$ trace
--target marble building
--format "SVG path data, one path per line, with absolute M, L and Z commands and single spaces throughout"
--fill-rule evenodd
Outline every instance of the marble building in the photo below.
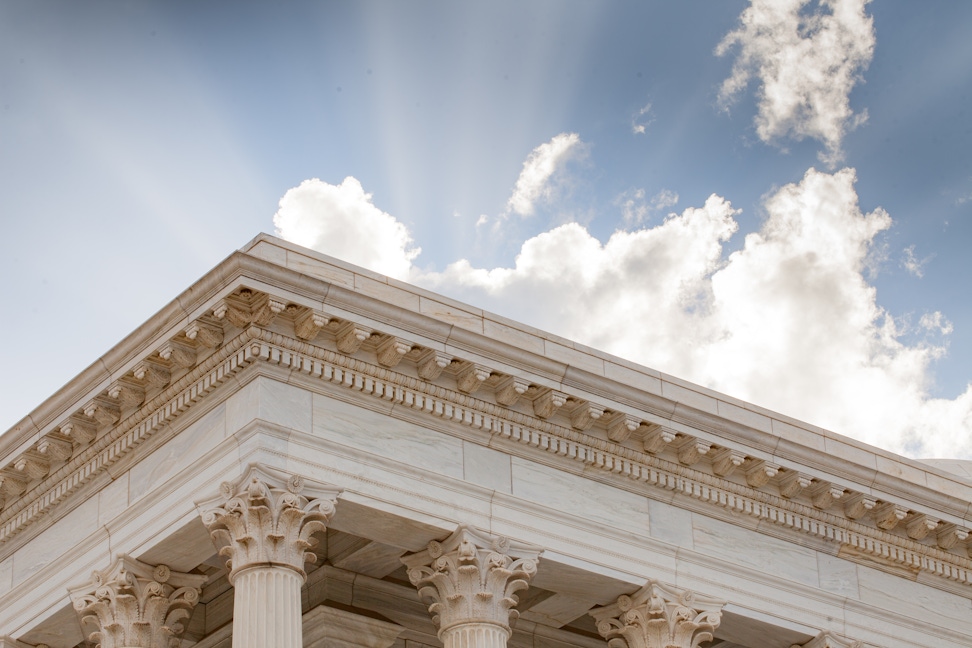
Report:
M 0 438 L 0 647 L 394 648 L 791 648 L 968 648 L 972 643 L 972 480 L 898 456 L 262 234 L 216 267 Z

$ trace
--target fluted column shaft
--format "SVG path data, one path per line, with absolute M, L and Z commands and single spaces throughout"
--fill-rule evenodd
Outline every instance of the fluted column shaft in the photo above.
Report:
M 439 636 L 443 643 L 444 648 L 506 648 L 511 632 L 509 628 L 505 628 L 491 623 L 473 622 L 458 625 L 440 632 Z
M 234 609 L 233 648 L 302 647 L 301 599 L 300 592 L 304 579 L 293 570 L 281 567 L 253 567 L 237 573 L 233 584 L 235 588 Z
M 334 511 L 338 489 L 320 484 L 309 484 L 301 477 L 288 475 L 260 465 L 251 465 L 245 475 L 235 482 L 222 483 L 220 496 L 199 504 L 203 518 L 221 555 L 227 556 L 228 580 L 235 587 L 232 648 L 303 648 L 300 590 L 306 579 L 303 563 L 316 560 L 316 555 L 308 550 L 316 544 L 315 535 L 326 531 L 326 525 Z

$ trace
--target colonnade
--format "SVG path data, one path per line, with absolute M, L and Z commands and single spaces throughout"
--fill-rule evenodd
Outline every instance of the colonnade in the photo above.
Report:
M 254 464 L 237 481 L 223 483 L 218 496 L 197 505 L 220 555 L 227 557 L 228 579 L 235 590 L 232 632 L 232 648 L 302 648 L 301 588 L 306 580 L 305 562 L 316 559 L 311 549 L 334 513 L 340 490 Z M 410 581 L 427 607 L 445 648 L 506 648 L 512 621 L 518 617 L 516 592 L 527 588 L 538 569 L 542 548 L 460 525 L 447 539 L 430 542 L 425 550 L 402 556 Z M 69 590 L 86 636 L 104 648 L 177 648 L 207 577 L 173 572 L 166 565 L 150 566 L 123 555 L 104 571 L 95 573 L 91 583 Z M 709 640 L 720 623 L 724 602 L 650 580 L 637 592 L 619 597 L 615 603 L 589 611 L 610 648 L 695 648 Z M 859 648 L 863 644 L 824 632 L 803 646 L 807 648 Z

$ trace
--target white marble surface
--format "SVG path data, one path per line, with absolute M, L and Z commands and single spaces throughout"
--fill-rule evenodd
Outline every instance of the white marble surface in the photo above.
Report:
M 93 498 L 86 501 L 38 535 L 13 555 L 13 585 L 18 584 L 52 562 L 59 562 L 64 554 L 68 553 L 79 541 L 84 540 L 98 529 L 98 500 Z
M 695 550 L 731 563 L 816 587 L 819 583 L 816 554 L 814 550 L 802 547 L 754 531 L 696 514 L 693 518 L 693 540 Z
M 130 503 L 129 494 L 130 472 L 125 472 L 110 483 L 98 493 L 98 525 L 103 526 L 108 524 L 118 516 L 126 511 Z
M 968 598 L 940 590 L 865 566 L 858 566 L 858 578 L 862 602 L 892 610 L 905 617 L 916 619 L 931 623 L 952 625 L 955 629 L 962 628 L 972 637 L 972 602 Z
M 491 489 L 508 493 L 512 493 L 512 474 L 511 457 L 504 453 L 466 441 L 462 441 L 464 477 L 465 480 Z
M 190 425 L 160 448 L 132 467 L 130 471 L 129 500 L 134 502 L 187 467 L 188 463 L 199 458 L 224 440 L 226 434 L 225 417 L 225 406 L 221 404 Z
M 355 447 L 380 456 L 405 462 L 413 467 L 462 479 L 464 471 L 462 440 L 404 421 L 324 396 L 315 394 L 313 398 L 313 427 L 315 436 L 343 445 Z
M 662 502 L 649 498 L 648 503 L 649 509 L 650 531 L 652 537 L 663 542 L 688 549 L 694 549 L 694 540 L 693 515 L 690 511 Z
M 649 514 L 647 498 L 625 491 L 621 491 L 605 484 L 520 458 L 512 457 L 513 494 L 518 497 L 566 512 L 595 524 L 639 534 L 649 535 Z
M 856 564 L 847 560 L 817 551 L 817 563 L 820 589 L 852 599 L 860 599 L 860 594 Z

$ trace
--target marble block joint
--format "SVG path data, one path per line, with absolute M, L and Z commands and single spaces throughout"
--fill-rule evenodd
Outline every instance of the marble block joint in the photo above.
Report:
M 429 610 L 445 648 L 472 646 L 476 648 L 503 648 L 511 634 L 510 622 L 519 616 L 514 607 L 518 601 L 515 592 L 527 588 L 536 571 L 542 548 L 485 533 L 467 526 L 460 526 L 453 534 L 441 542 L 432 541 L 425 550 L 402 557 L 410 580 L 417 587 L 420 598 L 429 604 Z
M 87 638 L 101 648 L 176 648 L 199 597 L 206 576 L 176 573 L 164 565 L 152 566 L 122 555 L 107 570 L 94 572 L 91 583 L 70 588 L 70 595 L 81 622 L 82 629 L 87 626 L 94 628 Z
M 712 598 L 699 596 L 691 592 L 675 588 L 650 580 L 643 588 L 633 594 L 620 596 L 613 605 L 592 609 L 590 613 L 595 619 L 598 631 L 608 642 L 609 648 L 697 648 L 701 642 L 713 640 L 714 632 L 721 622 L 721 611 L 726 602 Z

